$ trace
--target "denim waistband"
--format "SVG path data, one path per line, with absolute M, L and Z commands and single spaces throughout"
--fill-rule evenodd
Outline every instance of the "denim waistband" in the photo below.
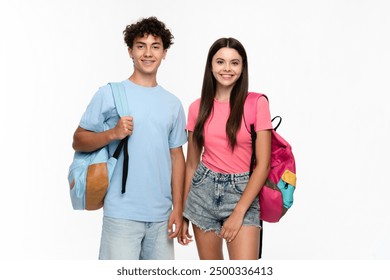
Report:
M 235 173 L 231 174 L 214 172 L 214 171 L 206 167 L 203 162 L 200 162 L 198 166 L 198 170 L 200 171 L 210 178 L 212 178 L 216 181 L 223 182 L 236 182 L 245 181 L 249 180 L 249 172 L 239 173 Z

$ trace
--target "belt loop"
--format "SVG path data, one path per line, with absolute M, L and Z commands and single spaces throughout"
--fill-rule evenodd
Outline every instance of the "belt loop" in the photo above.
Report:
M 237 177 L 233 174 L 230 174 L 230 184 L 234 189 L 236 186 L 236 178 L 234 177 Z
M 206 169 L 204 173 L 204 177 L 207 177 L 210 170 L 208 168 L 204 168 Z
M 207 177 L 209 174 L 210 172 L 212 174 L 211 170 L 208 168 L 202 163 L 202 166 L 204 171 L 204 175 L 202 176 Z

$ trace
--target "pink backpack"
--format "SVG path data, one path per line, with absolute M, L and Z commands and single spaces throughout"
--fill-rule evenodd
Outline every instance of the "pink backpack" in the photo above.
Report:
M 278 222 L 292 205 L 293 203 L 293 196 L 296 185 L 296 176 L 295 159 L 290 144 L 277 133 L 276 130 L 281 122 L 281 117 L 277 116 L 271 120 L 273 121 L 278 117 L 279 123 L 272 131 L 271 158 L 271 169 L 265 184 L 262 188 L 259 195 L 260 211 L 260 220 L 272 223 Z M 252 140 L 252 156 L 250 166 L 250 173 L 252 173 L 256 161 L 255 152 L 255 146 L 256 134 L 254 129 L 254 125 L 256 120 L 256 106 L 258 98 L 264 96 L 268 100 L 267 96 L 259 93 L 249 92 L 244 107 L 244 118 L 248 131 L 250 131 Z

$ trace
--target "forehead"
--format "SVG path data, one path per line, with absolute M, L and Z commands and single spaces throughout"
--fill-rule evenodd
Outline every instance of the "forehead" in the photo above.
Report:
M 136 36 L 134 40 L 134 44 L 140 43 L 141 44 L 162 44 L 162 40 L 160 36 L 156 36 L 149 34 L 145 34 L 142 36 Z
M 219 59 L 231 60 L 236 59 L 241 60 L 241 57 L 237 50 L 230 48 L 225 47 L 220 49 L 219 49 L 215 54 L 213 58 L 216 59 L 221 58 Z

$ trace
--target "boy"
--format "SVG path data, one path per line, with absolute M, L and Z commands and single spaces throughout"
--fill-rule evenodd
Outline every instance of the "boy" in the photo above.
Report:
M 104 214 L 99 259 L 174 259 L 173 238 L 178 236 L 182 223 L 182 200 L 185 165 L 182 146 L 187 140 L 185 129 L 185 114 L 181 103 L 178 98 L 158 85 L 156 77 L 159 66 L 172 42 L 173 36 L 163 23 L 154 17 L 149 17 L 127 26 L 123 33 L 134 68 L 130 77 L 122 82 L 125 90 L 131 116 L 119 118 L 115 108 L 111 90 L 109 85 L 101 87 L 94 96 L 87 108 L 74 134 L 73 147 L 76 151 L 90 152 L 108 144 L 111 154 L 114 151 L 119 141 L 129 135 L 128 147 L 129 159 L 128 175 L 125 193 L 121 192 L 122 157 L 120 157 L 104 201 Z

